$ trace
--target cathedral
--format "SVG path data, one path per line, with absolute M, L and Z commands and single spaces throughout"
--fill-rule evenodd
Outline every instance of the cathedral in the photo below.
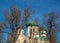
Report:
M 49 43 L 49 41 L 46 34 L 46 30 L 42 28 L 42 29 L 39 30 L 39 27 L 37 22 L 31 21 L 32 22 L 28 22 L 26 25 L 27 35 L 24 35 L 24 30 L 21 26 L 18 30 L 17 33 L 17 38 L 16 43 Z

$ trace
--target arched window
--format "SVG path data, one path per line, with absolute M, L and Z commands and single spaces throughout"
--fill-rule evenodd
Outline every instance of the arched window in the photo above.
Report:
M 26 41 L 25 39 L 23 43 L 26 43 Z

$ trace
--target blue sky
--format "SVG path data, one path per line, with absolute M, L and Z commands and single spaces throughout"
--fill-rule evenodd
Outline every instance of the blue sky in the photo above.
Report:
M 2 14 L 3 14 L 4 9 L 10 10 L 8 9 L 12 6 L 15 6 L 19 8 L 19 9 L 23 11 L 23 9 L 27 6 L 31 7 L 34 11 L 35 10 L 34 16 L 35 15 L 37 15 L 33 17 L 36 17 L 41 18 L 43 14 L 46 14 L 50 12 L 54 11 L 59 14 L 60 14 L 60 0 L 0 0 L 0 22 L 2 22 L 4 18 Z M 2 17 L 2 21 L 1 19 Z
M 42 18 L 43 14 L 48 14 L 48 13 L 53 11 L 57 13 L 57 15 L 59 15 L 60 17 L 60 0 L 0 0 L 0 22 L 3 22 L 4 20 L 4 18 L 3 13 L 4 9 L 8 9 L 6 10 L 9 11 L 9 8 L 12 6 L 18 7 L 22 12 L 23 12 L 23 11 L 26 6 L 28 6 L 34 10 L 35 10 L 34 16 L 35 14 L 34 18 L 38 17 L 36 18 L 38 18 L 40 22 L 42 22 Z M 59 34 L 59 36 L 60 36 L 60 35 Z

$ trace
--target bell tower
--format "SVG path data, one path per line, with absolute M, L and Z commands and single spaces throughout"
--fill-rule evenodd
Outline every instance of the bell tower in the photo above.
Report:
M 23 35 L 24 31 L 22 27 L 19 27 L 18 31 L 17 32 L 17 39 L 16 43 L 23 43 L 24 33 Z
M 28 22 L 26 26 L 27 26 L 27 35 L 29 38 L 30 39 L 30 43 L 38 43 L 39 33 L 38 35 L 38 30 L 39 26 L 38 28 L 38 23 L 34 21 L 29 21 L 31 22 Z
M 49 43 L 49 41 L 46 34 L 46 30 L 43 28 L 41 29 L 40 30 L 40 43 Z
M 38 23 L 33 21 L 29 22 L 28 22 L 26 26 L 27 26 L 27 32 L 29 37 L 35 36 L 34 37 L 37 35 L 38 35 Z

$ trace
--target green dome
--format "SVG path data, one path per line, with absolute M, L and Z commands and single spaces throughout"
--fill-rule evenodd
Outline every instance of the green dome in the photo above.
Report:
M 34 21 L 31 21 L 27 23 L 26 26 L 26 27 L 31 26 L 38 26 L 38 23 Z
M 47 41 L 47 38 L 43 36 L 41 36 L 40 39 L 40 41 Z

